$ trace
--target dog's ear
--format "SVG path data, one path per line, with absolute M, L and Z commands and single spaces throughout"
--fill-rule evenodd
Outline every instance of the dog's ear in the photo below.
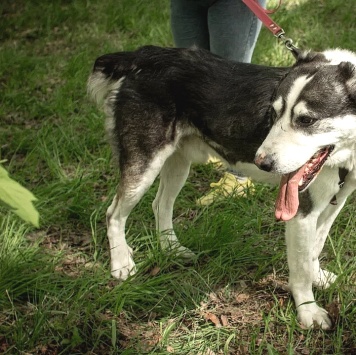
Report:
M 305 51 L 298 50 L 293 53 L 293 54 L 297 60 L 297 65 L 310 63 L 314 62 L 323 63 L 328 62 L 328 61 L 323 53 L 319 52 Z
M 342 62 L 338 65 L 338 68 L 340 72 L 346 80 L 347 80 L 355 76 L 356 72 L 355 71 L 355 65 L 349 62 L 344 62 L 346 61 Z
M 338 66 L 338 68 L 341 74 L 345 81 L 346 85 L 346 87 L 351 97 L 355 100 L 356 100 L 356 69 L 355 65 L 349 62 L 341 62 Z

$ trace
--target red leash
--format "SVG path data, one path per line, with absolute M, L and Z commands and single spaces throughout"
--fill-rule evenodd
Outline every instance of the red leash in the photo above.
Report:
M 279 4 L 276 9 L 271 11 L 267 10 L 260 6 L 257 0 L 242 0 L 249 8 L 273 34 L 273 35 L 279 39 L 283 42 L 287 49 L 291 50 L 293 52 L 297 52 L 298 48 L 293 45 L 293 41 L 289 38 L 285 37 L 285 33 L 283 29 L 275 22 L 271 19 L 268 15 L 273 13 L 277 11 L 281 4 L 282 0 L 279 0 Z

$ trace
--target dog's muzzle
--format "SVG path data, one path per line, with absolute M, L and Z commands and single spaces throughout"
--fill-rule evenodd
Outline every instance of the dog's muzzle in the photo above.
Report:
M 260 169 L 265 171 L 270 172 L 273 170 L 274 166 L 274 161 L 271 155 L 261 154 L 258 155 L 257 154 L 254 160 L 254 164 Z

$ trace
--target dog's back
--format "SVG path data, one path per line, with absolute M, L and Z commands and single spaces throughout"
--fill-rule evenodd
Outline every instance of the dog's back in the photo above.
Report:
M 146 46 L 134 52 L 124 52 L 104 55 L 96 60 L 92 76 L 89 80 L 89 90 L 97 102 L 104 102 L 105 111 L 109 117 L 110 136 L 119 137 L 124 130 L 129 135 L 140 132 L 145 136 L 144 141 L 153 140 L 152 145 L 146 148 L 151 151 L 156 147 L 164 145 L 167 139 L 171 141 L 180 136 L 193 133 L 201 138 L 233 165 L 237 161 L 252 161 L 254 152 L 262 142 L 270 127 L 269 109 L 274 90 L 280 79 L 288 72 L 289 68 L 274 68 L 241 63 L 225 60 L 204 50 L 195 48 L 189 49 L 165 48 Z

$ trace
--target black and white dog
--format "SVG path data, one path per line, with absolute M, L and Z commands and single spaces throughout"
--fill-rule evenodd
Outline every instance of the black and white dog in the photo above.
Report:
M 131 250 L 125 239 L 125 225 L 128 215 L 160 173 L 159 189 L 153 204 L 157 228 L 163 248 L 174 248 L 183 257 L 192 257 L 192 252 L 180 245 L 173 230 L 172 219 L 174 201 L 185 182 L 192 162 L 206 162 L 209 155 L 214 155 L 257 181 L 281 181 L 276 204 L 276 217 L 286 221 L 287 254 L 290 272 L 289 285 L 297 307 L 299 321 L 306 327 L 317 325 L 325 329 L 330 328 L 331 322 L 326 311 L 315 303 L 311 285 L 327 287 L 336 279 L 335 275 L 320 268 L 318 259 L 331 225 L 356 185 L 355 153 L 356 135 L 356 54 L 342 50 L 332 50 L 321 53 L 297 53 L 297 63 L 292 67 L 280 68 L 238 63 L 222 59 L 204 50 L 163 48 L 147 46 L 136 51 L 107 54 L 97 59 L 88 83 L 89 92 L 103 108 L 107 117 L 106 126 L 114 151 L 118 155 L 121 180 L 115 197 L 107 212 L 107 222 L 111 256 L 111 272 L 114 277 L 123 280 L 136 271 Z

